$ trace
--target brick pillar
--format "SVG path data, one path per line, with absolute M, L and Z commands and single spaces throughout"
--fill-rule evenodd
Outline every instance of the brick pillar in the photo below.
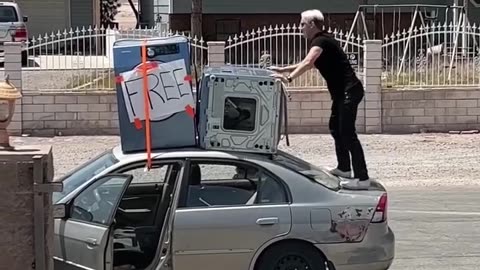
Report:
M 381 78 L 382 70 L 382 63 L 381 59 L 382 55 L 382 40 L 364 40 L 364 74 L 365 96 L 364 100 L 365 106 L 365 133 L 382 133 L 382 106 L 381 102 L 382 94 Z
M 213 42 L 207 42 L 208 50 L 208 66 L 212 67 L 216 67 L 225 65 L 225 42 L 223 41 L 215 41 Z
M 22 91 L 22 69 L 21 54 L 22 52 L 21 43 L 15 42 L 6 42 L 4 45 L 5 50 L 4 73 L 5 77 L 8 73 L 11 84 L 12 83 L 19 91 Z M 15 112 L 13 116 L 12 121 L 8 127 L 9 135 L 21 135 L 22 131 L 22 101 L 20 98 L 16 103 Z M 4 77 L 0 79 L 0 80 L 4 80 Z
M 114 64 L 113 51 L 113 46 L 116 41 L 119 34 L 119 33 L 118 29 L 114 29 L 108 28 L 104 31 L 106 32 L 105 36 L 106 40 L 105 39 L 106 52 L 106 56 L 109 61 L 110 66 L 108 66 L 113 68 Z
M 2 186 L 0 190 L 0 242 L 0 270 L 21 269 L 53 270 L 53 237 L 54 231 L 51 193 L 44 193 L 44 187 L 37 181 L 51 182 L 53 178 L 53 156 L 51 146 L 36 146 L 15 146 L 15 151 L 0 151 L 0 182 Z

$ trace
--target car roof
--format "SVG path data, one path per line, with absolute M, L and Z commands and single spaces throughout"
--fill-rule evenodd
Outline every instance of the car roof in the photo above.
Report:
M 204 149 L 199 147 L 187 147 L 183 148 L 157 149 L 152 149 L 152 159 L 159 158 L 183 158 L 187 157 L 196 158 L 208 158 L 231 159 L 246 159 L 264 161 L 271 161 L 273 154 L 268 154 L 252 153 L 237 151 L 213 150 Z M 113 148 L 113 153 L 116 158 L 121 161 L 131 161 L 144 160 L 147 154 L 146 151 L 135 152 L 129 153 L 124 153 L 122 150 L 121 145 L 118 145 Z

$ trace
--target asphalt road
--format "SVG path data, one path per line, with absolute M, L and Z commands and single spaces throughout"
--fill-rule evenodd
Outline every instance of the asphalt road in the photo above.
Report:
M 394 263 L 390 269 L 395 270 L 413 269 L 418 270 L 469 270 L 480 269 L 480 187 L 466 187 L 440 188 L 389 189 L 390 225 L 396 236 L 396 257 Z

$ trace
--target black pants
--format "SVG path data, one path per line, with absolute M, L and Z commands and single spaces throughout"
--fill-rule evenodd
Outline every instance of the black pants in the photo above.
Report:
M 351 89 L 345 94 L 345 98 L 333 99 L 331 116 L 329 124 L 329 128 L 335 142 L 335 146 L 338 164 L 337 168 L 343 171 L 351 171 L 350 158 L 350 154 L 353 168 L 354 177 L 362 180 L 366 180 L 369 178 L 364 155 L 364 151 L 356 133 L 355 124 L 357 114 L 358 106 L 364 96 L 363 87 L 361 84 L 353 89 Z

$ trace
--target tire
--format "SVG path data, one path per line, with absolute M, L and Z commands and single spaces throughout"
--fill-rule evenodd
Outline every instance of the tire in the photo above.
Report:
M 267 249 L 258 262 L 255 270 L 288 270 L 292 269 L 305 270 L 326 270 L 326 262 L 324 258 L 320 253 L 320 252 L 313 247 L 307 244 L 297 243 L 290 243 L 286 244 L 281 244 Z

